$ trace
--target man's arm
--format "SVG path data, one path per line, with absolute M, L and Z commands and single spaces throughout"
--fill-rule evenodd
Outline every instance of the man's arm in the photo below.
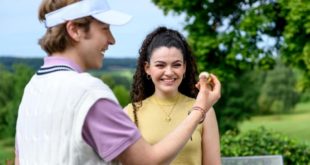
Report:
M 18 144 L 16 138 L 15 139 L 15 149 L 14 153 L 15 153 L 14 165 L 19 165 L 19 158 L 18 154 L 19 156 Z
M 183 147 L 191 136 L 197 125 L 198 125 L 201 118 L 201 113 L 198 111 L 193 111 L 176 129 L 159 142 L 153 145 L 148 144 L 142 137 L 137 142 L 130 146 L 123 152 L 117 157 L 123 164 L 133 165 L 158 164 L 168 164 L 174 159 L 177 154 Z
M 17 165 L 19 165 L 19 160 L 18 156 L 15 156 L 15 160 L 14 164 Z

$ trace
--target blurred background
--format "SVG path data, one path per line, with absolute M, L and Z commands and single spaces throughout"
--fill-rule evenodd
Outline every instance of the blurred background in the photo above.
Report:
M 282 155 L 286 164 L 310 164 L 310 1 L 294 0 L 195 0 L 188 1 L 184 0 L 163 0 L 141 1 L 136 0 L 132 7 L 127 4 L 114 4 L 120 8 L 132 9 L 136 21 L 127 26 L 116 28 L 115 39 L 121 38 L 117 50 L 113 48 L 111 55 L 104 59 L 104 67 L 98 71 L 91 71 L 92 74 L 101 79 L 110 86 L 123 106 L 127 105 L 130 101 L 129 94 L 139 46 L 146 34 L 157 26 L 164 25 L 181 31 L 187 38 L 198 63 L 199 71 L 206 71 L 216 74 L 221 81 L 223 87 L 221 100 L 215 105 L 221 136 L 221 150 L 222 156 L 277 155 Z M 15 128 L 18 108 L 24 87 L 34 73 L 42 64 L 43 53 L 30 53 L 26 56 L 21 53 L 7 51 L 1 42 L 0 48 L 0 164 L 13 159 L 14 147 Z M 148 4 L 151 10 L 144 10 L 142 3 Z M 11 45 L 16 49 L 21 46 L 12 41 Z M 38 30 L 42 36 L 44 30 Z M 2 28 L 0 36 L 4 34 Z M 3 40 L 11 36 L 5 36 Z M 139 9 L 143 13 L 138 13 Z M 141 18 L 146 15 L 146 19 Z M 127 29 L 129 33 L 124 33 Z

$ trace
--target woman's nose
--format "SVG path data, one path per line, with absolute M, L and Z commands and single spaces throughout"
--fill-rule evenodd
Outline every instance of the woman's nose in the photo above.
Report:
M 173 74 L 173 71 L 171 67 L 166 67 L 165 72 L 166 75 L 170 75 Z

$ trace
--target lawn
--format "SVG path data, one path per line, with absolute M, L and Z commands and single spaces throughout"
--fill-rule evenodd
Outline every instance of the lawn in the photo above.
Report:
M 263 126 L 268 129 L 275 131 L 280 132 L 289 137 L 310 144 L 310 102 L 308 103 L 301 103 L 296 106 L 293 112 L 286 114 L 281 114 L 266 116 L 257 116 L 253 117 L 249 120 L 244 122 L 239 125 L 241 132 L 246 132 L 246 131 L 251 129 L 255 129 L 261 126 Z
M 1 139 L 0 142 L 0 163 L 1 165 L 6 164 L 6 161 L 10 160 L 14 160 L 14 139 Z

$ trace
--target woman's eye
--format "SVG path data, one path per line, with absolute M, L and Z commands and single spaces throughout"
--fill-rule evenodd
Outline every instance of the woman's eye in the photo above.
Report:
M 164 65 L 158 64 L 157 63 L 156 67 L 164 67 Z
M 175 64 L 172 66 L 177 67 L 183 66 L 180 64 Z

